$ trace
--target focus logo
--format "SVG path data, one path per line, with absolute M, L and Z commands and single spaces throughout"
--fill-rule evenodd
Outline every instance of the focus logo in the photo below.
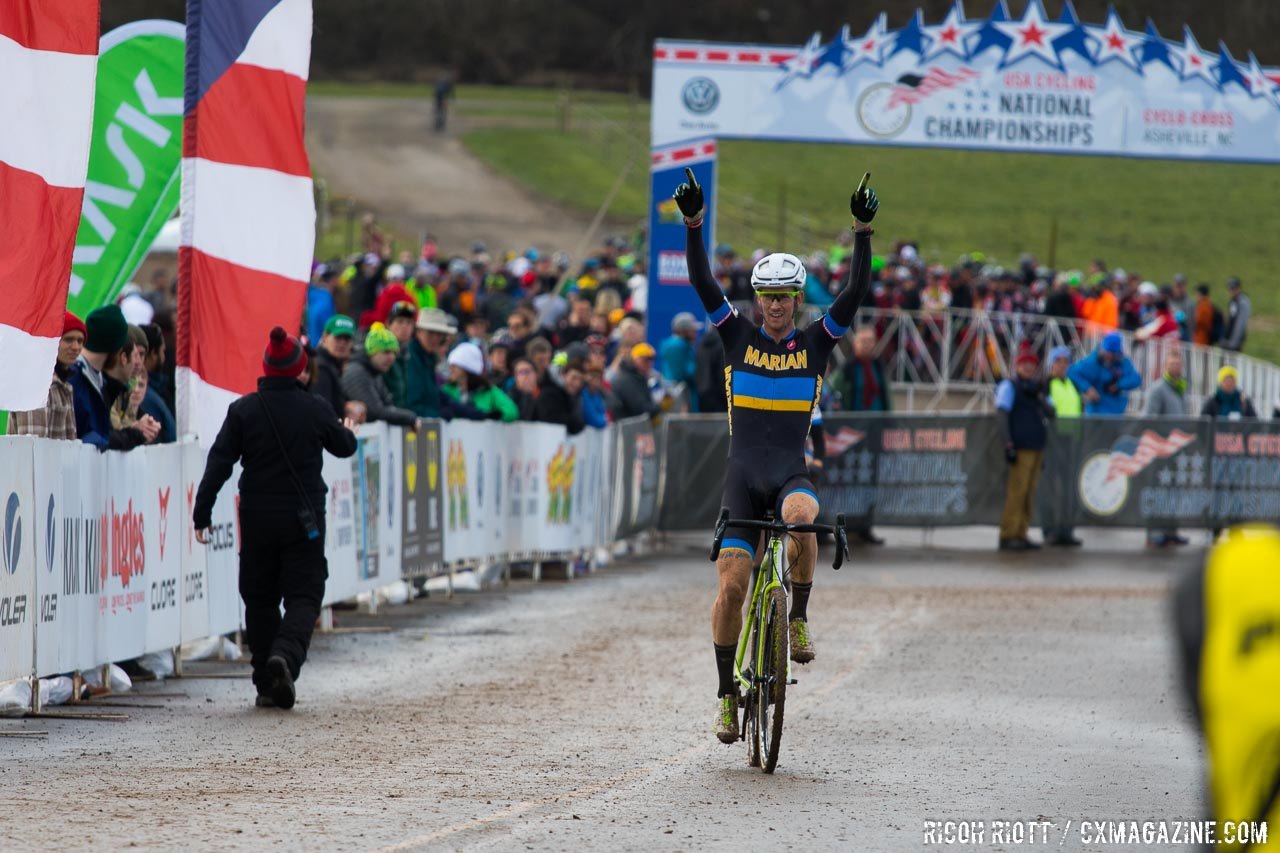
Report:
M 685 85 L 682 92 L 682 100 L 684 105 L 690 112 L 701 115 L 709 113 L 717 108 L 720 98 L 720 92 L 716 83 L 707 77 L 697 77 L 689 80 Z
M 55 510 L 55 497 L 51 494 L 48 502 L 46 518 L 45 555 L 47 572 L 52 572 L 55 564 L 55 549 L 57 528 Z
M 5 515 L 3 537 L 3 558 L 6 571 L 12 575 L 17 572 L 21 549 L 21 519 L 18 514 L 20 510 L 20 499 L 15 491 L 8 498 Z

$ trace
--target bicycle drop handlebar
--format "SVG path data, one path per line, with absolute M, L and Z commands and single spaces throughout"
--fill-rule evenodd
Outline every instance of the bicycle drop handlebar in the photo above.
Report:
M 715 530 L 715 534 L 709 560 L 714 561 L 718 558 L 727 527 L 732 526 L 766 531 L 773 534 L 790 533 L 830 533 L 836 538 L 836 554 L 832 566 L 833 570 L 839 570 L 848 556 L 847 536 L 844 513 L 838 514 L 834 525 L 829 525 L 814 523 L 789 523 L 779 519 L 766 521 L 751 519 L 730 519 L 728 508 L 722 508 Z

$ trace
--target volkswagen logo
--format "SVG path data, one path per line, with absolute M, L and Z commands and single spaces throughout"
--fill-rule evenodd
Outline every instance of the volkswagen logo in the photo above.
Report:
M 704 77 L 697 77 L 689 80 L 685 85 L 682 92 L 682 100 L 686 108 L 691 112 L 697 114 L 705 114 L 714 110 L 718 105 L 720 98 L 720 91 L 717 84 L 711 79 Z

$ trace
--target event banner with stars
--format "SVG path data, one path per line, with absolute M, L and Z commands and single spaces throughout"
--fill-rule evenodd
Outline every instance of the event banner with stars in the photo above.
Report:
M 1003 0 L 987 18 L 968 18 L 958 1 L 941 21 L 925 21 L 919 10 L 900 28 L 890 29 L 883 13 L 860 33 L 846 25 L 830 39 L 817 32 L 802 46 L 768 46 L 658 40 L 654 48 L 652 144 L 657 147 L 699 137 L 891 144 L 1015 151 L 1270 162 L 1280 161 L 1280 69 L 1262 66 L 1247 46 L 1201 46 L 1189 28 L 1178 34 L 1162 34 L 1149 22 L 1135 31 L 1112 9 L 1102 23 L 1081 22 L 1069 0 L 1059 17 L 1050 19 L 1039 0 L 1032 0 L 1020 18 L 1012 19 Z
M 1197 419 L 1100 418 L 1060 419 L 1051 425 L 1036 501 L 1035 525 L 1064 527 L 1205 528 L 1280 517 L 1280 422 Z M 1005 500 L 1008 469 L 995 416 L 834 414 L 825 416 L 826 464 L 816 483 L 824 521 L 844 512 L 851 526 L 874 525 L 926 527 L 999 524 Z M 694 482 L 718 485 L 723 480 L 728 440 L 727 424 L 721 417 L 668 417 L 665 449 L 667 469 L 687 471 Z M 662 499 L 660 529 L 703 529 L 714 524 L 722 498 L 717 487 L 688 489 L 668 477 Z

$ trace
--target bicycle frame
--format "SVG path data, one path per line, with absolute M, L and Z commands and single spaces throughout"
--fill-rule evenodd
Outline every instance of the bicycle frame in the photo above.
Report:
M 752 681 L 743 674 L 742 669 L 753 627 L 767 597 L 774 588 L 781 587 L 789 602 L 789 595 L 784 581 L 789 574 L 783 537 L 777 534 L 771 534 L 766 545 L 765 553 L 759 565 L 753 571 L 747 616 L 739 638 L 734 670 L 735 678 L 744 689 L 749 690 L 753 687 Z M 752 670 L 753 678 L 757 676 L 763 664 L 763 656 L 766 650 L 762 644 L 757 650 L 757 660 L 753 661 Z M 787 678 L 791 677 L 791 662 L 787 660 Z

